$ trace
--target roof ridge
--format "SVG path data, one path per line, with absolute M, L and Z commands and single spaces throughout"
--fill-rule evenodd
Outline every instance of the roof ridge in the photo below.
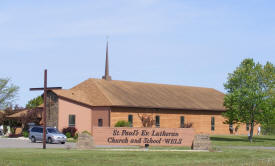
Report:
M 182 87 L 195 88 L 208 89 L 212 89 L 217 91 L 219 91 L 213 88 L 208 87 L 196 86 L 183 85 L 175 84 L 162 83 L 146 82 L 131 81 L 119 80 L 110 80 L 110 82 L 125 82 L 132 83 L 143 84 L 158 85 L 173 86 Z M 96 78 L 90 78 L 88 79 L 100 81 L 104 81 L 104 80 Z

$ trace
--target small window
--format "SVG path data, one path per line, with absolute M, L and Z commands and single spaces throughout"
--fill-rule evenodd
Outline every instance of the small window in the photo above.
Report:
M 246 131 L 249 131 L 249 123 L 247 123 L 246 126 Z
M 156 127 L 160 127 L 160 116 L 157 115 L 155 118 L 155 123 Z
M 102 127 L 103 125 L 103 119 L 98 119 L 98 127 Z
M 215 117 L 211 117 L 211 131 L 214 131 L 215 129 Z
M 75 115 L 69 115 L 69 127 L 75 127 Z
M 185 120 L 183 115 L 182 117 L 181 115 L 180 120 L 180 128 L 184 128 L 184 120 Z
M 133 125 L 133 115 L 128 115 L 128 121 L 130 125 L 131 128 Z

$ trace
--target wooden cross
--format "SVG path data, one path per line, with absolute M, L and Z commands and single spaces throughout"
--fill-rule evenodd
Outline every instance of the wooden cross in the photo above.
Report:
M 46 108 L 47 92 L 48 90 L 61 89 L 63 88 L 61 87 L 47 87 L 47 69 L 45 69 L 44 72 L 44 87 L 42 88 L 30 88 L 30 91 L 44 90 L 44 99 L 43 114 L 43 149 L 46 149 Z

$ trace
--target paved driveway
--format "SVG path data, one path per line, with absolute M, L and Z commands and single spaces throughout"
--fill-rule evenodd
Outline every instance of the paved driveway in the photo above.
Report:
M 0 148 L 42 148 L 42 143 L 40 142 L 35 143 L 31 143 L 30 140 L 25 139 L 11 138 L 0 138 Z M 64 144 L 47 144 L 47 148 L 75 148 L 75 143 L 67 142 Z

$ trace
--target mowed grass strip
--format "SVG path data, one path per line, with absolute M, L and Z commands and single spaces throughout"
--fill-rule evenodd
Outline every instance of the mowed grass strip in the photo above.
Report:
M 54 149 L 1 149 L 0 154 L 0 166 L 14 166 L 12 165 L 21 166 L 88 166 L 92 165 L 99 166 L 111 165 L 116 166 L 140 165 L 145 166 L 165 166 L 169 165 L 194 166 L 218 166 L 222 165 L 226 166 L 233 165 L 239 166 L 244 165 L 275 165 L 275 151 L 269 150 L 247 150 L 225 149 L 221 152 L 157 152 L 143 151 L 139 152 L 119 151 L 97 151 L 93 150 L 87 151 L 76 150 Z
M 251 144 L 248 140 L 248 136 L 224 135 L 214 135 L 210 137 L 212 145 L 223 146 L 260 146 L 271 147 L 275 147 L 275 136 L 253 136 L 253 141 Z

